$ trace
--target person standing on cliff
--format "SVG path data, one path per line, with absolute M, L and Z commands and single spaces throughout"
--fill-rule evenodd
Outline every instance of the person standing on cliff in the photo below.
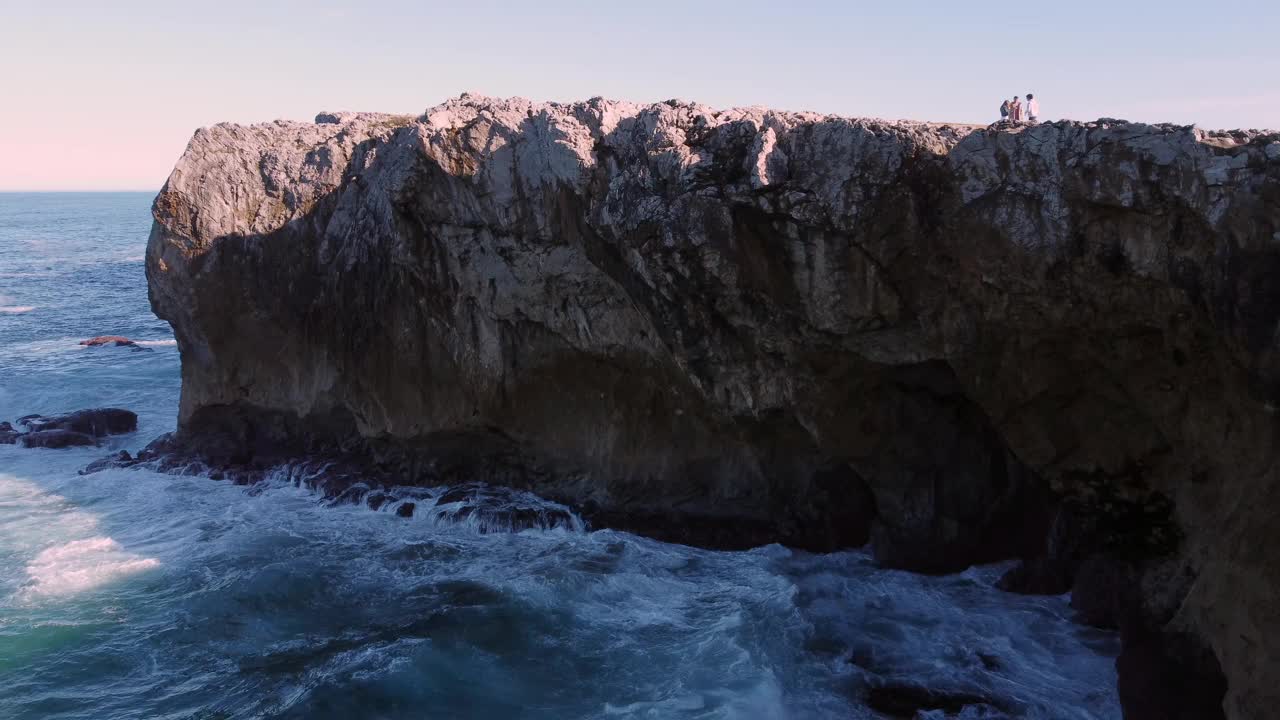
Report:
M 1011 121 L 1016 124 L 1021 122 L 1023 118 L 1023 107 L 1021 101 L 1018 96 L 1014 95 L 1011 106 L 1010 107 Z
M 1029 123 L 1034 124 L 1038 123 L 1039 117 L 1039 112 L 1038 103 L 1035 99 L 1033 94 L 1029 93 L 1026 96 L 1026 112 Z
M 1011 103 L 1009 99 L 1005 99 L 1000 107 L 1000 116 L 1002 121 L 1008 120 L 1010 112 Z

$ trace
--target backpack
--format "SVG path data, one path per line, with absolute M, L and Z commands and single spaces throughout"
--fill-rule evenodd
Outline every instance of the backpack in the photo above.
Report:
M 1000 116 L 1003 118 L 1007 118 L 1010 113 L 1010 104 L 1008 100 L 1005 100 L 1000 108 Z

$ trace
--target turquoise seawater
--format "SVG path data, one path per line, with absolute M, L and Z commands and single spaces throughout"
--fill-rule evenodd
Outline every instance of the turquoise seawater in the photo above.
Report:
M 180 363 L 169 327 L 150 313 L 143 267 L 151 196 L 143 194 L 0 194 L 0 419 L 100 406 L 129 407 L 140 414 L 140 430 L 95 448 L 39 451 L 0 444 L 0 718 L 477 718 L 795 718 L 876 718 L 859 698 L 875 682 L 904 682 L 992 697 L 1004 711 L 970 711 L 961 717 L 1020 717 L 1053 720 L 1117 718 L 1113 635 L 1073 625 L 1066 598 L 1009 596 L 992 588 L 1002 565 L 931 578 L 878 569 L 862 551 L 817 556 L 772 546 L 745 552 L 708 552 L 607 530 L 560 529 L 500 532 L 427 514 L 407 519 L 357 506 L 334 507 L 283 480 L 250 489 L 204 478 L 121 469 L 83 477 L 75 471 L 113 449 L 137 449 L 175 425 Z M 80 347 L 78 341 L 104 333 L 142 340 L 147 351 Z

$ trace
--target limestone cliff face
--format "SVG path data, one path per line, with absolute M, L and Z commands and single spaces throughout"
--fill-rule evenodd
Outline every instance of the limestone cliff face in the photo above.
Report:
M 1105 121 L 994 129 L 858 120 L 755 109 L 723 111 L 677 102 L 646 106 L 600 100 L 562 105 L 463 96 L 415 117 L 324 113 L 312 124 L 221 125 L 198 131 L 157 200 L 147 262 L 153 308 L 174 326 L 184 362 L 180 439 L 219 436 L 222 461 L 248 465 L 284 447 L 358 453 L 399 483 L 445 481 L 455 472 L 529 487 L 584 507 L 606 522 L 707 542 L 781 541 L 817 549 L 871 543 L 882 562 L 934 572 L 998 557 L 1048 555 L 1045 483 L 1094 529 L 1092 550 L 1133 563 L 1145 629 L 1210 650 L 1227 678 L 1227 716 L 1248 719 L 1280 699 L 1280 554 L 1269 541 L 1280 506 L 1280 442 L 1280 136 Z

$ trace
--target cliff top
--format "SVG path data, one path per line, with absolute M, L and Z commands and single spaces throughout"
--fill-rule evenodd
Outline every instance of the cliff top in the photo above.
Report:
M 841 121 L 878 128 L 931 129 L 945 135 L 958 134 L 962 137 L 972 131 L 984 129 L 1016 133 L 1035 126 L 1001 121 L 990 124 L 853 116 L 807 111 L 788 111 L 757 105 L 720 109 L 697 102 L 675 98 L 653 103 L 641 103 L 597 97 L 575 102 L 536 101 L 520 97 L 503 98 L 466 92 L 430 108 L 420 115 L 369 112 L 323 111 L 315 116 L 315 124 L 364 124 L 399 127 L 421 122 L 436 127 L 455 127 L 470 121 L 478 115 L 487 115 L 519 123 L 522 119 L 540 115 L 559 116 L 575 116 L 596 111 L 612 119 L 647 113 L 662 116 L 706 117 L 719 123 L 747 120 L 785 124 Z M 1200 141 L 1223 147 L 1248 143 L 1257 138 L 1280 137 L 1280 130 L 1258 128 L 1242 129 L 1211 129 L 1173 123 L 1144 123 L 1115 118 L 1100 118 L 1095 120 L 1060 119 L 1041 123 L 1094 129 L 1120 127 L 1149 128 L 1165 132 L 1182 131 L 1194 133 Z M 293 123 L 288 120 L 263 123 L 254 123 L 254 127 Z M 219 123 L 219 127 L 244 127 L 229 123 Z

